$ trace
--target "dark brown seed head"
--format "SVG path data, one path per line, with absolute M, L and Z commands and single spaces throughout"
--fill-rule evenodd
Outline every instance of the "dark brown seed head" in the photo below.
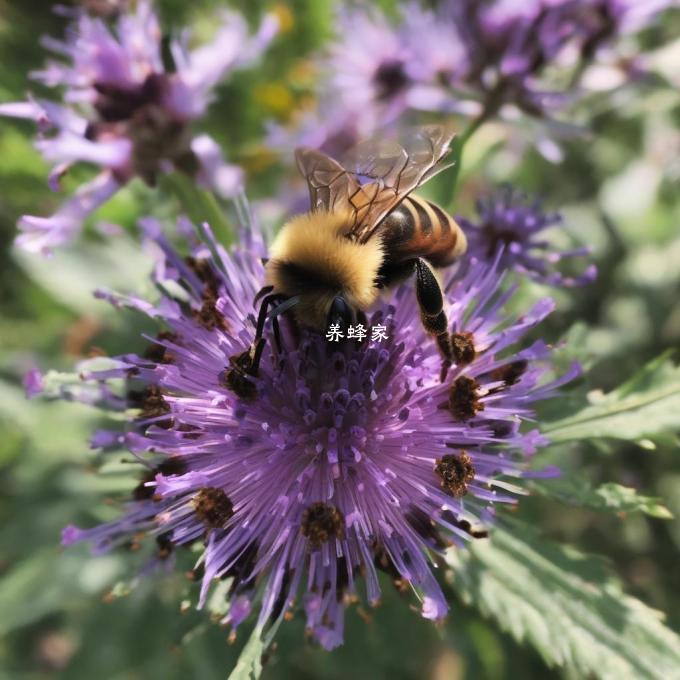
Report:
M 406 514 L 405 518 L 412 528 L 429 544 L 438 549 L 442 549 L 447 547 L 447 543 L 442 537 L 435 523 L 426 512 L 416 506 L 412 506 Z
M 228 389 L 233 392 L 239 397 L 244 400 L 251 401 L 256 397 L 257 391 L 256 387 L 252 380 L 241 370 L 232 367 L 225 369 L 221 376 L 221 383 Z
M 514 361 L 499 367 L 490 372 L 489 377 L 494 381 L 503 381 L 507 386 L 516 384 L 528 367 L 528 361 L 523 359 L 521 360 Z
M 171 411 L 170 407 L 166 401 L 158 385 L 148 385 L 144 391 L 142 399 L 142 414 L 144 418 L 150 418 L 165 415 Z
M 222 528 L 233 515 L 233 506 L 229 498 L 222 489 L 214 487 L 204 487 L 193 497 L 192 504 L 197 515 L 209 528 Z
M 166 533 L 157 536 L 156 541 L 158 548 L 157 555 L 159 559 L 164 560 L 168 558 L 171 554 L 174 546 L 170 538 L 170 533 Z
M 196 322 L 208 330 L 220 329 L 224 331 L 229 328 L 223 316 L 216 307 L 216 302 L 217 298 L 207 293 L 203 296 L 202 308 L 193 311 L 193 316 Z
M 215 272 L 208 259 L 199 259 L 189 256 L 184 259 L 186 263 L 206 287 L 204 293 L 204 297 L 210 297 L 217 298 L 219 295 L 219 280 Z
M 476 352 L 472 333 L 468 332 L 461 333 L 452 333 L 450 340 L 453 355 L 456 365 L 468 365 L 476 358 Z
M 168 348 L 160 343 L 163 341 L 167 341 L 177 344 L 178 336 L 174 333 L 166 331 L 158 333 L 157 338 L 158 342 L 150 344 L 144 353 L 144 357 L 156 363 L 167 364 L 174 363 L 175 358 Z
M 132 390 L 128 392 L 128 402 L 131 407 L 139 408 L 141 410 L 140 417 L 143 420 L 160 418 L 170 413 L 171 409 L 158 385 L 148 385 L 141 391 Z M 173 422 L 172 417 L 160 420 L 155 420 L 155 425 L 166 429 L 172 427 Z
M 455 520 L 453 523 L 457 525 L 461 529 L 470 535 L 471 537 L 480 539 L 481 538 L 487 538 L 489 534 L 485 529 L 477 529 L 473 528 L 469 521 L 465 520 Z
M 138 501 L 152 499 L 155 493 L 155 487 L 151 486 L 146 486 L 146 483 L 155 480 L 156 475 L 160 473 L 166 476 L 173 475 L 183 475 L 187 470 L 186 463 L 180 458 L 175 456 L 169 458 L 150 470 L 147 470 L 143 475 L 139 483 L 132 493 L 133 499 Z
M 301 527 L 301 532 L 309 541 L 311 546 L 316 548 L 333 538 L 342 538 L 344 535 L 344 518 L 342 514 L 336 507 L 320 502 L 316 502 L 307 507 L 302 514 Z
M 452 454 L 446 455 L 436 461 L 434 470 L 440 478 L 441 487 L 453 496 L 460 497 L 466 494 L 468 489 L 468 484 L 475 478 L 475 471 L 470 457 L 465 451 L 461 451 L 458 455 Z
M 373 547 L 374 553 L 374 566 L 388 575 L 391 579 L 397 591 L 404 593 L 408 590 L 409 585 L 408 581 L 404 579 L 386 550 L 382 545 L 376 543 Z
M 256 385 L 252 379 L 253 375 L 253 347 L 240 354 L 230 357 L 230 366 L 223 371 L 220 376 L 220 383 L 242 399 L 247 400 L 253 400 L 257 393 Z
M 449 410 L 455 419 L 464 421 L 472 418 L 480 411 L 484 410 L 484 405 L 480 402 L 478 390 L 480 386 L 477 381 L 467 376 L 459 376 L 452 385 L 449 394 Z

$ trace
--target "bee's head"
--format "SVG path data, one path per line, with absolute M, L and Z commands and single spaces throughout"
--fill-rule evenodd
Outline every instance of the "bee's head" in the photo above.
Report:
M 289 297 L 296 297 L 300 299 L 293 311 L 297 320 L 303 325 L 321 330 L 325 329 L 331 317 L 342 320 L 353 319 L 357 309 L 367 309 L 379 296 L 374 282 L 383 259 L 382 244 L 379 239 L 371 240 L 364 244 L 351 241 L 345 237 L 347 221 L 343 216 L 331 213 L 311 213 L 294 218 L 281 229 L 271 248 L 271 257 L 266 265 L 267 283 L 273 286 L 275 291 Z

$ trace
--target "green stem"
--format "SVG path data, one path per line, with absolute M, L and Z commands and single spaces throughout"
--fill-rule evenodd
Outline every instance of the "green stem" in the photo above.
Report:
M 470 138 L 483 124 L 488 119 L 489 115 L 484 112 L 478 116 L 464 129 L 462 133 L 455 138 L 453 142 L 453 149 L 452 154 L 454 162 L 452 169 L 451 184 L 452 188 L 451 193 L 451 200 L 449 206 L 451 209 L 456 196 L 462 163 L 464 146 Z
M 176 196 L 188 217 L 196 224 L 207 222 L 210 226 L 218 242 L 225 246 L 229 245 L 234 239 L 233 231 L 215 196 L 211 191 L 198 188 L 191 179 L 181 172 L 175 172 L 165 177 L 164 182 L 168 190 Z

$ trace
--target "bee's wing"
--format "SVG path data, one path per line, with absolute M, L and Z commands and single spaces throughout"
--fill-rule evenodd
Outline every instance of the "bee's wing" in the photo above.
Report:
M 343 160 L 342 167 L 355 181 L 359 188 L 348 195 L 355 219 L 350 233 L 352 238 L 365 243 L 374 233 L 382 219 L 404 198 L 417 187 L 442 170 L 451 165 L 442 161 L 449 151 L 449 145 L 455 134 L 450 127 L 442 125 L 432 125 L 419 128 L 402 144 L 389 140 L 364 142 L 353 148 Z
M 310 195 L 311 211 L 342 211 L 353 212 L 351 197 L 361 190 L 356 179 L 336 161 L 319 150 L 307 148 L 300 148 L 295 151 L 298 168 L 307 181 Z

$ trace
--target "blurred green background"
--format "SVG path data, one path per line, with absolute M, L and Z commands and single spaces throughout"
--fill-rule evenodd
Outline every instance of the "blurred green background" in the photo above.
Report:
M 101 210 L 97 218 L 121 224 L 132 237 L 111 240 L 106 249 L 92 227 L 81 242 L 49 260 L 21 255 L 11 249 L 17 219 L 22 213 L 49 214 L 60 201 L 46 186 L 47 167 L 32 146 L 33 125 L 1 120 L 0 131 L 0 678 L 222 678 L 232 666 L 246 633 L 229 645 L 227 633 L 196 611 L 179 614 L 179 601 L 195 598 L 195 588 L 179 572 L 153 583 L 143 582 L 122 598 L 125 586 L 111 587 L 132 575 L 139 562 L 132 553 L 93 557 L 80 545 L 63 552 L 58 546 L 61 527 L 71 522 L 88 526 L 114 515 L 135 478 L 121 465 L 109 465 L 101 473 L 86 442 L 99 416 L 80 404 L 26 402 L 20 377 L 31 366 L 69 370 L 96 346 L 111 354 L 142 348 L 140 320 L 132 314 L 115 312 L 89 295 L 95 286 L 143 290 L 150 263 L 132 241 L 137 217 L 147 212 L 172 216 L 177 210 L 170 196 L 162 199 L 135 181 Z M 582 389 L 615 387 L 651 358 L 680 342 L 680 145 L 678 92 L 660 82 L 650 82 L 630 91 L 591 100 L 573 114 L 591 125 L 592 136 L 567 143 L 565 162 L 553 166 L 532 150 L 518 156 L 505 141 L 519 133 L 491 124 L 481 130 L 467 149 L 458 212 L 470 214 L 475 195 L 504 180 L 545 195 L 550 208 L 562 207 L 576 240 L 593 245 L 601 276 L 591 288 L 557 293 L 558 309 L 540 334 L 555 343 L 569 331 L 563 354 L 581 359 L 591 369 Z M 334 678 L 467 678 L 558 677 L 531 649 L 522 648 L 462 603 L 454 601 L 449 622 L 441 629 L 422 619 L 386 583 L 384 604 L 373 612 L 348 611 L 346 645 L 329 655 L 306 642 L 301 618 L 283 625 L 263 677 Z M 223 144 L 228 158 L 245 166 L 251 199 L 273 196 L 291 159 L 278 159 L 262 144 L 266 120 L 288 121 L 295 110 L 310 105 L 314 96 L 314 70 L 309 58 L 332 34 L 332 2 L 298 0 L 273 5 L 282 20 L 282 33 L 257 68 L 236 74 L 220 91 L 203 126 Z M 571 507 L 550 499 L 532 495 L 522 500 L 518 515 L 540 528 L 543 535 L 607 557 L 631 594 L 667 613 L 669 627 L 680 629 L 680 522 L 642 514 L 612 515 Z M 680 514 L 680 476 L 675 435 L 650 442 L 578 443 L 551 450 L 550 457 L 593 485 L 609 481 L 635 487 L 646 496 L 658 496 L 677 518 Z M 23 3 L 0 1 L 0 101 L 13 101 L 38 88 L 25 75 L 42 64 L 45 56 L 36 36 L 62 34 L 65 24 L 43 0 Z M 173 32 L 188 22 L 200 34 L 209 35 L 211 10 L 220 3 L 209 0 L 164 0 L 160 5 L 165 24 Z M 678 33 L 677 16 L 642 36 L 651 53 Z M 265 3 L 244 1 L 234 4 L 254 20 Z M 76 187 L 90 172 L 80 168 L 65 180 L 65 193 Z M 667 50 L 654 56 L 661 70 L 676 57 Z M 521 293 L 529 299 L 547 291 L 526 285 Z

